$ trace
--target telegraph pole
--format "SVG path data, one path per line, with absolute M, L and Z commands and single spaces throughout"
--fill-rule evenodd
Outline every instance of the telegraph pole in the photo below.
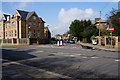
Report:
M 101 25 L 100 27 L 101 17 L 101 12 L 100 10 L 100 15 L 99 26 L 99 37 L 100 35 L 100 31 Z

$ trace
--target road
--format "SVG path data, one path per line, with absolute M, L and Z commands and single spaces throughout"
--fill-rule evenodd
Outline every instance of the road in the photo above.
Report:
M 71 78 L 75 80 L 75 79 L 88 78 L 117 78 L 118 76 L 118 64 L 120 60 L 119 60 L 118 56 L 118 52 L 112 52 L 99 50 L 85 49 L 80 46 L 81 45 L 71 44 L 67 44 L 64 46 L 59 46 L 48 44 L 50 45 L 39 45 L 21 46 L 2 46 L 2 65 L 3 71 L 2 69 L 3 79 L 4 80 L 7 78 L 8 78 L 7 80 L 10 78 L 26 78 L 24 79 L 31 78 L 39 79 L 43 78 L 52 79 L 52 78 L 57 79 L 64 78 L 68 79 Z

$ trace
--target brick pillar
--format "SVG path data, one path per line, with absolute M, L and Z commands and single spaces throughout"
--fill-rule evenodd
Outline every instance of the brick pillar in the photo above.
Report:
M 106 36 L 104 37 L 105 41 L 105 47 L 107 42 L 106 40 Z
M 99 37 L 98 40 L 99 40 L 98 45 L 102 46 L 101 45 L 101 37 Z
M 17 45 L 19 45 L 19 39 L 17 37 Z
M 14 39 L 12 37 L 12 46 L 14 43 Z
M 30 40 L 31 39 L 27 38 L 27 45 L 30 45 Z
M 118 37 L 115 37 L 115 48 L 118 48 Z
M 39 45 L 39 39 L 37 39 L 37 45 Z

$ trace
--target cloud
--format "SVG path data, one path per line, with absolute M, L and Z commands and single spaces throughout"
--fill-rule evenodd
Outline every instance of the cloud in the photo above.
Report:
M 28 8 L 27 7 L 27 2 L 22 2 L 20 3 L 15 5 L 13 8 L 20 9 Z
M 61 9 L 58 16 L 59 24 L 57 25 L 58 26 L 54 25 L 55 27 L 50 27 L 53 32 L 54 30 L 54 34 L 52 35 L 58 34 L 56 33 L 62 34 L 68 31 L 69 29 L 69 27 L 72 21 L 76 20 L 74 19 L 81 20 L 88 19 L 86 20 L 95 18 L 95 16 L 98 16 L 98 13 L 93 11 L 91 8 L 90 8 L 83 10 L 76 8 L 72 8 L 68 10 L 66 10 L 63 8 L 61 8 Z

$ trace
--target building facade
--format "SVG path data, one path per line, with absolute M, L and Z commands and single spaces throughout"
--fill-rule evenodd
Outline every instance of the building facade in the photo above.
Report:
M 44 23 L 45 23 L 40 16 L 39 18 L 35 11 L 31 12 L 24 11 L 20 10 L 16 10 L 14 15 L 13 16 L 5 14 L 3 14 L 3 16 L 0 22 L 0 39 L 7 40 L 7 39 L 10 40 L 10 38 L 12 42 L 13 39 L 16 39 L 16 41 L 21 42 L 19 41 L 23 39 L 30 40 L 26 42 L 29 44 L 30 43 L 40 43 L 44 42 L 45 44 L 44 39 L 45 39 L 44 36 Z M 42 42 L 39 41 L 43 40 L 42 41 Z

